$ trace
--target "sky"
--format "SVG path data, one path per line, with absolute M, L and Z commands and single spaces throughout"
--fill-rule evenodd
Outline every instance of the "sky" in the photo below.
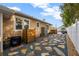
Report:
M 61 27 L 59 26 L 63 25 L 61 15 L 60 17 L 61 10 L 60 9 L 60 5 L 63 5 L 60 3 L 0 3 L 0 5 L 3 5 L 8 7 L 9 8 L 22 12 L 25 14 L 32 16 L 41 20 L 45 19 L 46 22 L 53 24 L 53 26 L 57 27 Z

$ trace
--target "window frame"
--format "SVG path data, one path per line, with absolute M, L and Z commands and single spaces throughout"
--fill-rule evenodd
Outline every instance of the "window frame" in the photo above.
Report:
M 15 17 L 14 24 L 14 31 L 22 31 L 23 29 L 23 21 L 21 18 L 17 17 Z M 16 29 L 16 18 L 21 19 L 22 21 L 22 29 Z
M 27 20 L 29 22 L 29 26 L 28 30 L 30 27 L 30 19 L 21 17 L 18 16 L 18 17 L 14 15 L 13 17 L 14 19 L 14 24 L 13 22 L 14 28 L 15 33 L 17 31 L 22 31 L 24 28 L 24 20 Z M 16 29 L 16 18 L 18 18 L 22 20 L 22 29 Z
M 40 28 L 40 22 L 36 22 L 36 26 L 38 28 Z M 38 27 L 37 25 L 38 23 L 39 25 Z
M 29 25 L 28 30 L 30 27 L 30 20 L 26 18 L 26 19 L 23 20 L 23 29 L 25 29 L 24 26 L 25 26 L 24 23 L 25 21 L 24 20 L 28 21 L 29 22 L 28 27 Z

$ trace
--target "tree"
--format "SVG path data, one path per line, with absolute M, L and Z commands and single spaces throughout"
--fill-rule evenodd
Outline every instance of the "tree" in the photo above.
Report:
M 76 18 L 79 19 L 79 4 L 75 3 L 66 3 L 64 4 L 63 4 L 60 6 L 62 18 L 64 20 L 62 20 L 64 24 L 65 27 L 67 27 L 75 23 L 75 20 Z

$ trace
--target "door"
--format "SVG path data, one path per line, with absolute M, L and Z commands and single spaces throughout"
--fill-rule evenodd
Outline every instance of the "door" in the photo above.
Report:
M 48 33 L 48 30 L 49 29 L 45 28 L 45 37 Z
M 41 36 L 45 36 L 45 27 L 41 27 Z

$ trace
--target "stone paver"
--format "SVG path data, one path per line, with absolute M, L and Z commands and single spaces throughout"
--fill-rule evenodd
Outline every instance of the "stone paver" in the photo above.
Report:
M 33 45 L 30 45 L 30 49 L 34 49 Z
M 45 47 L 45 49 L 51 52 L 52 51 L 52 47 Z
M 20 52 L 15 52 L 17 51 L 8 53 L 9 56 L 12 56 L 18 54 Z
M 61 50 L 56 47 L 53 47 L 53 48 L 57 53 L 58 54 L 62 56 L 66 56 L 65 55 Z
M 35 45 L 40 45 L 40 43 L 35 43 Z
M 64 49 L 66 47 L 63 45 L 59 45 L 57 46 Z
M 32 52 L 28 53 L 28 56 L 35 56 L 35 54 L 33 50 Z M 26 56 L 27 56 L 27 55 L 26 54 Z
M 38 50 L 41 51 L 42 50 L 40 46 L 38 46 L 34 48 L 36 49 L 34 50 Z
M 21 48 L 20 52 L 21 50 L 21 53 L 26 54 L 27 50 L 27 48 Z
M 41 56 L 49 56 L 49 53 L 41 53 Z

